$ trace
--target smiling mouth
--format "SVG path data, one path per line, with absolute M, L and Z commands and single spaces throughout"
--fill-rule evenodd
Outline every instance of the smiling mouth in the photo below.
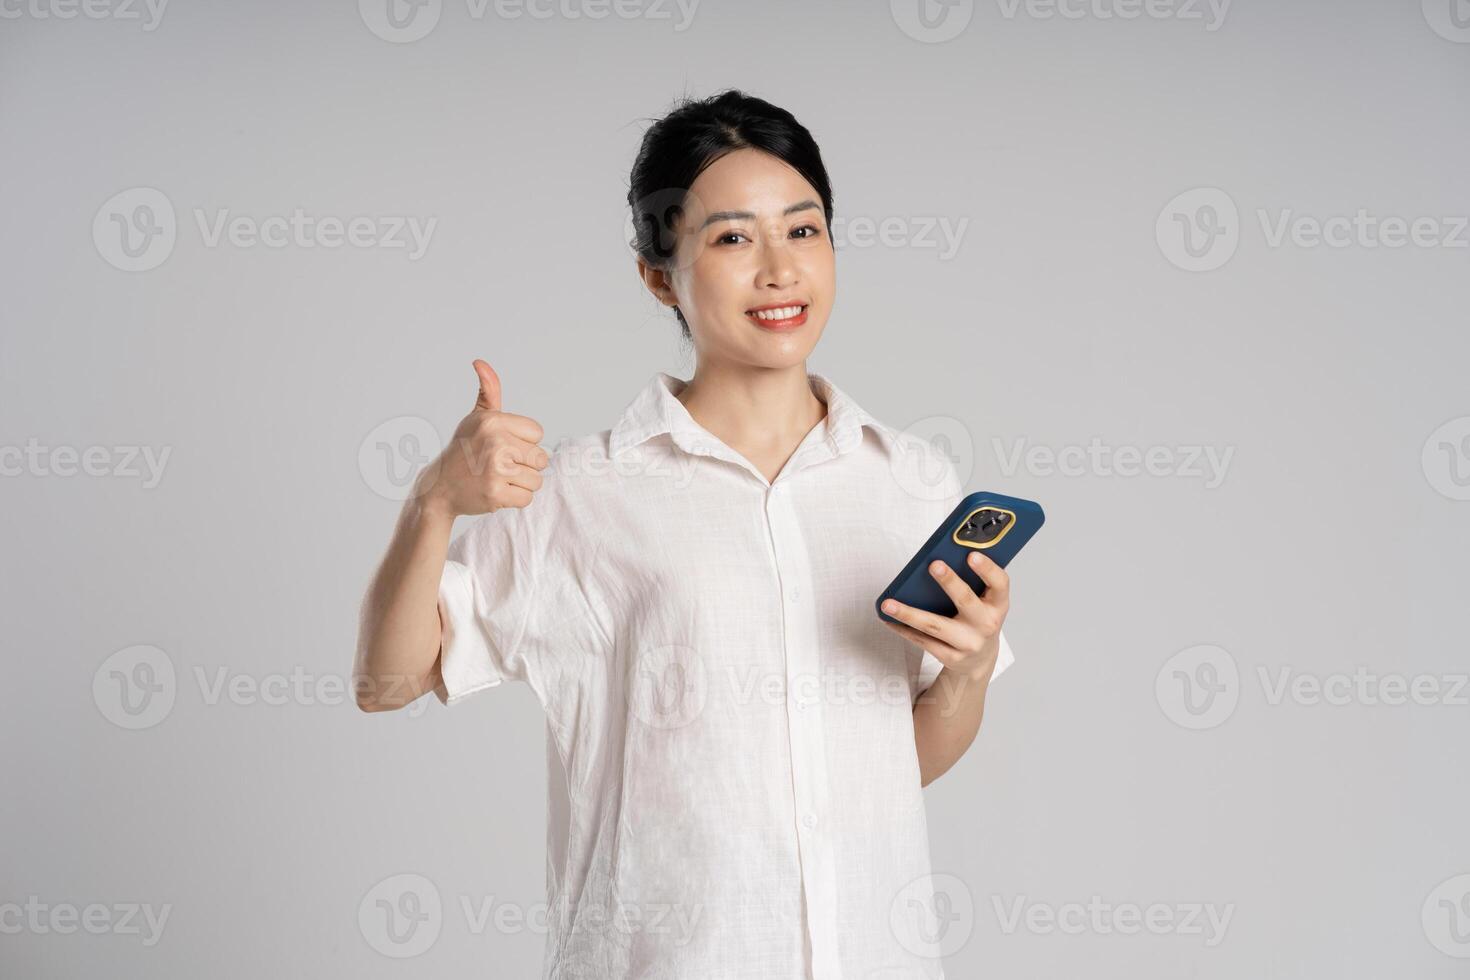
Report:
M 746 311 L 747 318 L 761 327 L 768 329 L 787 329 L 798 326 L 805 322 L 809 304 L 791 304 L 787 306 Z

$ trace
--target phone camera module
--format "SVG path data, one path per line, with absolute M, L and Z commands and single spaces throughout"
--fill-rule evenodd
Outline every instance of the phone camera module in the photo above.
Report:
M 994 508 L 981 508 L 967 517 L 957 533 L 957 538 L 962 542 L 967 542 L 978 547 L 986 547 L 996 542 L 1009 528 L 1014 520 L 1014 514 Z

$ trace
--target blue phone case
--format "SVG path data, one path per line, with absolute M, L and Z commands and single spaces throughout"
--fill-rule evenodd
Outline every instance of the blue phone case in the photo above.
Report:
M 978 491 L 965 496 L 874 603 L 880 619 L 896 623 L 900 621 L 882 611 L 881 603 L 888 598 L 943 616 L 953 616 L 957 611 L 952 601 L 927 569 L 934 560 L 943 560 L 980 596 L 986 587 L 968 563 L 968 552 L 978 549 L 1004 568 L 1044 523 L 1045 515 L 1040 505 L 1032 501 L 984 491 Z M 956 534 L 971 514 L 988 506 L 1014 515 L 1010 526 L 989 545 L 963 544 L 956 540 Z

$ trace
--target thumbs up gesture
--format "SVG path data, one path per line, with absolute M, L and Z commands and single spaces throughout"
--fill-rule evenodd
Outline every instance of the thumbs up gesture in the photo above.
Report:
M 549 463 L 549 455 L 537 443 L 544 437 L 543 429 L 534 419 L 502 410 L 500 381 L 492 366 L 478 358 L 473 363 L 480 384 L 473 410 L 461 421 L 445 450 L 419 475 L 418 494 L 425 506 L 439 509 L 453 516 L 483 514 L 505 507 L 526 507 L 542 484 L 541 472 Z

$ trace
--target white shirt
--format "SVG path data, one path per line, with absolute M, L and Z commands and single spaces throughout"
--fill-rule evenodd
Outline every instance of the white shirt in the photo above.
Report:
M 440 700 L 450 705 L 508 680 L 528 682 L 544 708 L 560 772 L 549 778 L 548 918 L 543 978 L 745 978 L 943 978 L 938 946 L 944 924 L 934 907 L 925 812 L 913 729 L 912 704 L 942 668 L 938 660 L 881 624 L 874 600 L 963 495 L 954 468 L 928 441 L 877 422 L 819 373 L 808 380 L 828 409 L 773 481 L 695 422 L 675 395 L 686 382 L 660 371 L 635 397 L 612 429 L 558 443 L 531 505 L 479 516 L 450 546 L 438 597 L 444 624 Z M 1014 661 L 1003 636 L 997 675 Z

